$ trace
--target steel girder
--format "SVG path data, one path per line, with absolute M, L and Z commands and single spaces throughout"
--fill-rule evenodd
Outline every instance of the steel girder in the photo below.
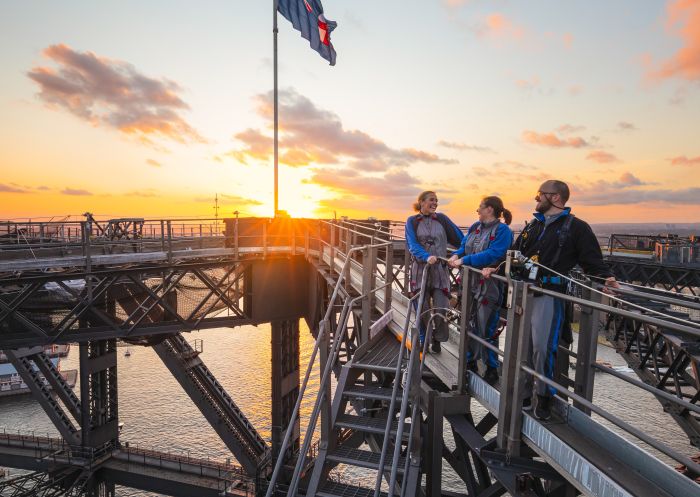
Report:
M 201 328 L 239 325 L 253 322 L 245 312 L 244 278 L 246 263 L 230 259 L 207 262 L 103 268 L 88 272 L 69 271 L 28 275 L 10 280 L 0 280 L 0 348 L 8 348 L 113 338 L 127 339 Z M 228 308 L 230 315 L 212 318 L 211 313 Z
M 666 289 L 681 292 L 686 289 L 694 295 L 700 294 L 700 267 L 680 266 L 665 265 L 617 257 L 607 257 L 606 261 L 618 279 L 622 281 L 637 282 L 645 286 L 652 286 L 661 285 Z
M 614 320 L 609 317 L 606 326 L 607 338 L 643 382 L 656 389 L 696 405 L 700 399 L 700 341 L 691 337 L 684 337 L 632 319 L 619 317 Z M 700 448 L 700 415 L 657 395 L 657 397 L 665 412 L 669 413 L 689 437 L 690 444 Z
M 0 497 L 81 497 L 90 495 L 89 482 L 91 476 L 90 472 L 69 468 L 64 468 L 54 472 L 34 472 L 7 479 L 0 479 Z
M 249 476 L 256 477 L 262 464 L 265 464 L 269 449 L 265 441 L 198 356 L 197 352 L 189 345 L 181 335 L 177 334 L 169 337 L 152 347 L 202 413 L 209 423 L 246 471 Z

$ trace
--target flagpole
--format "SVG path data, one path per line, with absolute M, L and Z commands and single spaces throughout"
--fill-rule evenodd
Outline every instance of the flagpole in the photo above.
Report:
M 274 153 L 274 211 L 273 216 L 277 218 L 278 208 L 278 71 L 277 48 L 277 42 L 278 28 L 277 24 L 278 0 L 273 0 L 273 7 L 274 11 L 273 16 L 273 75 L 274 82 L 273 86 L 274 116 L 274 137 L 273 141 Z

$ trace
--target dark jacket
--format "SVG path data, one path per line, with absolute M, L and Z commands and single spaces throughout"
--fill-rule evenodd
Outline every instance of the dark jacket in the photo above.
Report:
M 553 221 L 545 229 L 545 219 L 542 214 L 536 213 L 534 218 L 520 234 L 514 244 L 514 248 L 521 251 L 525 256 L 530 257 L 537 255 L 540 263 L 566 275 L 578 264 L 582 267 L 586 274 L 603 277 L 614 276 L 605 262 L 598 242 L 591 228 L 586 222 L 573 216 L 568 235 L 563 241 L 558 261 L 554 261 L 560 242 L 560 232 L 570 214 L 571 209 L 567 208 Z M 540 270 L 539 278 L 546 276 L 548 272 Z

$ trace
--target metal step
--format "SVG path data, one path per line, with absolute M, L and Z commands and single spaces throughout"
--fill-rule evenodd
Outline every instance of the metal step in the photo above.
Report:
M 353 368 L 374 371 L 390 373 L 395 373 L 395 366 L 387 366 L 374 364 L 362 363 L 353 362 L 351 365 Z
M 320 497 L 374 497 L 374 489 L 331 482 L 326 482 L 320 490 L 315 494 Z M 386 497 L 389 495 L 385 492 L 381 492 L 379 497 Z
M 393 373 L 396 369 L 396 364 L 400 351 L 400 344 L 391 333 L 386 333 L 373 347 L 360 357 L 357 358 L 358 362 L 352 361 L 352 367 L 357 368 Z
M 343 414 L 337 417 L 336 424 L 338 427 L 347 428 L 364 432 L 383 435 L 384 434 L 387 420 L 383 418 L 359 416 L 348 414 Z M 408 439 L 410 427 L 410 422 L 404 423 L 404 429 L 403 438 Z M 392 424 L 390 434 L 394 435 L 397 433 L 398 425 L 398 421 L 393 421 Z
M 341 393 L 347 397 L 390 401 L 392 396 L 392 387 L 365 386 L 359 385 L 353 385 Z M 397 392 L 397 399 L 399 403 L 404 391 L 400 387 Z
M 378 470 L 381 456 L 380 452 L 369 451 L 339 446 L 327 455 L 327 459 L 339 463 L 371 469 Z M 384 464 L 384 469 L 388 470 L 392 467 L 393 455 L 393 449 L 390 449 L 387 453 Z M 398 473 L 403 473 L 406 460 L 405 457 L 400 457 L 398 463 Z

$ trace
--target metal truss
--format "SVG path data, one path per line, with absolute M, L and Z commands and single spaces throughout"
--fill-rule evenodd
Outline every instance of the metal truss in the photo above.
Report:
M 252 322 L 244 311 L 244 279 L 246 264 L 231 259 L 208 262 L 103 268 L 88 272 L 66 272 L 31 275 L 9 280 L 0 280 L 0 349 L 42 344 L 76 342 L 113 338 L 127 339 L 202 328 L 237 325 Z M 229 310 L 228 316 L 210 317 L 215 311 Z
M 606 324 L 607 338 L 643 382 L 660 392 L 671 395 L 697 406 L 700 396 L 700 343 L 695 339 L 668 332 L 658 327 L 629 318 L 619 317 L 613 319 L 609 317 Z M 693 446 L 700 447 L 700 415 L 658 395 L 656 397 L 664 408 L 685 432 Z
M 7 479 L 0 479 L 0 497 L 81 497 L 89 495 L 88 485 L 91 476 L 90 472 L 71 469 L 62 469 L 55 472 L 34 472 Z
M 659 264 L 633 260 L 629 258 L 615 257 L 607 257 L 606 261 L 618 279 L 622 281 L 639 282 L 643 285 L 648 286 L 662 285 L 665 289 L 680 292 L 686 290 L 695 295 L 700 295 L 700 267 L 664 265 Z
M 269 449 L 265 441 L 199 357 L 197 353 L 180 334 L 175 334 L 152 347 L 207 420 L 246 471 L 249 476 L 256 476 L 268 454 Z

